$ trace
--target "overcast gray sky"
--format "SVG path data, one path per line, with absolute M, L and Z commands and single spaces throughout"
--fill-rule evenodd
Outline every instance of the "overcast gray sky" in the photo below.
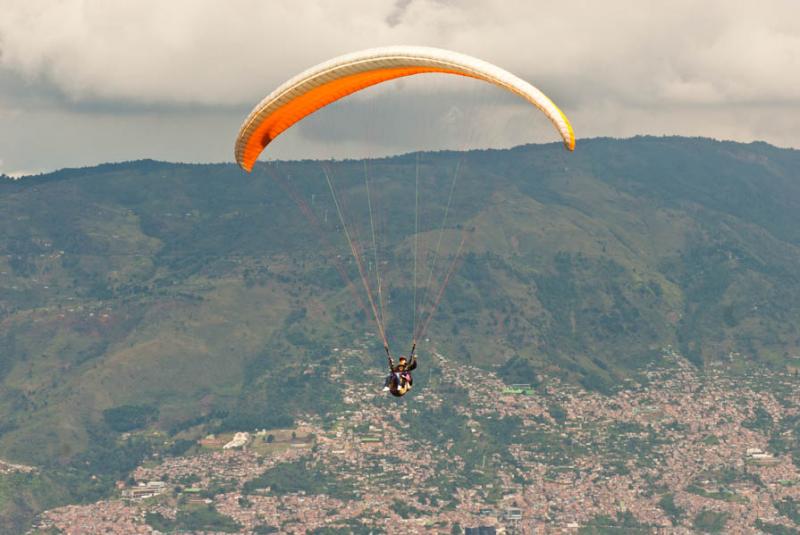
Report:
M 263 96 L 297 72 L 335 55 L 376 46 L 407 44 L 443 47 L 488 60 L 526 79 L 547 93 L 572 120 L 579 142 L 582 137 L 663 134 L 697 135 L 745 141 L 762 140 L 781 146 L 800 147 L 800 3 L 796 1 L 649 1 L 645 0 L 545 2 L 526 0 L 129 0 L 0 0 L 0 172 L 16 174 L 146 157 L 174 161 L 232 161 L 233 142 L 244 117 Z M 348 100 L 286 133 L 270 149 L 270 156 L 283 158 L 374 155 L 412 149 L 490 145 L 500 147 L 526 142 L 550 142 L 559 139 L 543 117 L 495 88 L 476 87 L 473 81 L 448 82 L 427 74 Z

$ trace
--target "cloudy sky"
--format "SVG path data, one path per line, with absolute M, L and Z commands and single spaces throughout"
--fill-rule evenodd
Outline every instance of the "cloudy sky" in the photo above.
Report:
M 578 137 L 678 134 L 748 141 L 761 139 L 780 146 L 800 147 L 800 4 L 796 1 L 652 1 L 644 0 L 545 2 L 526 0 L 118 0 L 0 0 L 0 172 L 15 174 L 141 158 L 197 162 L 232 161 L 232 145 L 242 121 L 251 108 L 275 86 L 305 68 L 336 55 L 374 46 L 413 44 L 452 49 L 493 62 L 530 81 L 550 96 L 572 120 Z M 502 91 L 471 81 L 456 83 L 426 74 L 341 103 L 288 132 L 271 147 L 271 156 L 284 158 L 375 155 L 412 149 L 550 142 L 558 139 L 545 119 Z

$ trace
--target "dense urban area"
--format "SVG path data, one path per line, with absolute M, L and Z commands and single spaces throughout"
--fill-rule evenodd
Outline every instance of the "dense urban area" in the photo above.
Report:
M 371 379 L 342 371 L 329 379 L 344 389 L 345 410 L 324 422 L 315 417 L 299 418 L 292 429 L 253 430 L 202 437 L 182 456 L 153 457 L 117 483 L 117 495 L 95 503 L 59 507 L 40 514 L 33 532 L 66 534 L 202 532 L 285 533 L 657 533 L 797 533 L 800 526 L 800 452 L 796 436 L 800 429 L 800 393 L 796 369 L 731 371 L 734 367 L 723 364 L 700 369 L 668 349 L 662 360 L 608 396 L 540 375 L 536 384 L 508 384 L 495 374 L 459 364 L 439 354 L 420 356 L 419 384 L 404 400 L 387 399 L 377 375 Z M 334 349 L 342 362 L 358 357 L 362 349 Z M 29 470 L 22 466 L 0 464 L 0 470 Z

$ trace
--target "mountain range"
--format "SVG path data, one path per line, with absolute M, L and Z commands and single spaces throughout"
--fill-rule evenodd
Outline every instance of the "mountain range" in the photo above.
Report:
M 554 375 L 604 393 L 613 390 L 670 350 L 684 355 L 697 366 L 797 366 L 800 342 L 800 152 L 759 143 L 744 144 L 699 138 L 582 139 L 571 155 L 555 144 L 462 152 L 415 153 L 374 160 L 266 162 L 248 176 L 232 164 L 195 165 L 145 160 L 65 170 L 0 183 L 0 457 L 41 466 L 74 466 L 76 459 L 93 463 L 108 451 L 98 446 L 131 428 L 151 427 L 172 435 L 197 426 L 219 430 L 279 426 L 304 413 L 328 414 L 342 399 L 329 371 L 345 364 L 342 350 L 357 345 L 373 348 L 374 359 L 347 365 L 379 388 L 386 361 L 348 235 L 353 243 L 394 353 L 407 351 L 414 332 L 431 319 L 419 343 L 421 371 L 431 350 L 495 372 L 508 383 L 538 383 Z

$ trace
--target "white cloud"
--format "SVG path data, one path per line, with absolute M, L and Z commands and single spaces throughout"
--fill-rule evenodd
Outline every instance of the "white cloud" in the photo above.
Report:
M 0 20 L 0 74 L 20 78 L 36 98 L 20 91 L 5 91 L 0 78 L 0 109 L 6 118 L 10 109 L 44 122 L 44 109 L 53 108 L 64 128 L 73 128 L 88 140 L 93 128 L 108 128 L 110 123 L 128 141 L 122 152 L 132 157 L 165 152 L 163 145 L 154 145 L 153 127 L 178 134 L 178 125 L 207 124 L 208 132 L 190 132 L 171 141 L 171 159 L 197 155 L 186 143 L 225 148 L 203 152 L 213 159 L 229 159 L 229 131 L 235 131 L 247 110 L 273 87 L 300 70 L 335 55 L 368 47 L 402 43 L 446 47 L 490 60 L 526 78 L 550 94 L 574 120 L 578 135 L 626 135 L 640 132 L 702 134 L 746 140 L 761 137 L 776 143 L 800 146 L 796 124 L 800 119 L 800 20 L 796 0 L 757 2 L 730 0 L 656 2 L 644 0 L 545 2 L 525 0 L 339 0 L 335 2 L 283 0 L 138 0 L 4 0 Z M 78 146 L 79 136 L 71 146 L 86 162 L 104 159 L 94 145 Z M 16 166 L 38 166 L 23 145 Z M 426 87 L 410 83 L 409 99 Z M 13 135 L 0 124 L 0 144 Z M 342 139 L 341 148 L 358 145 L 357 139 Z M 181 110 L 199 115 L 189 121 Z M 290 146 L 286 154 L 305 153 Z M 24 132 L 26 122 L 13 120 Z
M 795 1 L 773 2 L 770 9 L 763 4 L 727 0 L 698 4 L 692 1 L 662 2 L 623 1 L 554 3 L 507 0 L 472 2 L 348 0 L 334 2 L 177 0 L 142 0 L 135 2 L 104 0 L 7 0 L 0 23 L 4 64 L 30 77 L 44 77 L 75 100 L 98 98 L 139 102 L 194 103 L 225 105 L 246 103 L 300 69 L 339 53 L 372 46 L 399 43 L 422 43 L 456 49 L 495 61 L 536 81 L 543 78 L 554 83 L 582 85 L 572 91 L 591 99 L 588 83 L 593 81 L 615 98 L 651 101 L 698 101 L 692 89 L 701 88 L 700 100 L 716 102 L 758 99 L 800 99 L 796 88 L 800 82 L 800 19 Z

